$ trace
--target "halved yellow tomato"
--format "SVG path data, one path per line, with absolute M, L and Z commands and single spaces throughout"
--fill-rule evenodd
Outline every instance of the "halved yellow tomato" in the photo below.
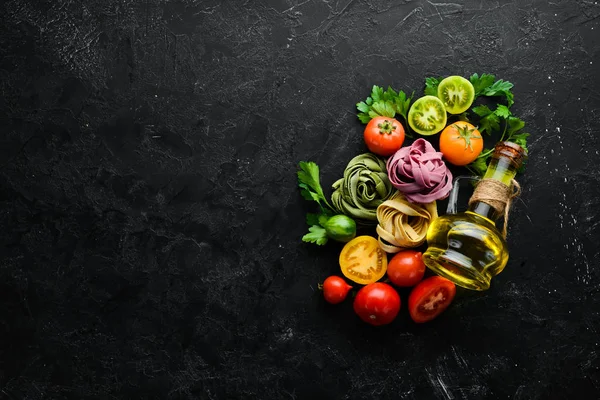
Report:
M 346 243 L 341 252 L 339 257 L 339 261 L 342 273 L 347 278 L 357 283 L 364 285 L 375 282 L 382 278 L 385 274 L 387 270 L 387 255 L 379 246 L 378 240 L 370 236 L 364 235 L 357 237 Z

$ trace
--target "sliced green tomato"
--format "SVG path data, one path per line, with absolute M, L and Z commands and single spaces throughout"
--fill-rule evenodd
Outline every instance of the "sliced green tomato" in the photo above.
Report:
M 443 103 L 447 112 L 451 114 L 460 114 L 466 111 L 472 104 L 474 100 L 474 88 L 470 81 L 460 76 L 450 76 L 440 81 L 438 88 L 437 97 L 442 100 Z
M 445 127 L 447 120 L 447 115 L 444 105 L 440 99 L 434 96 L 428 95 L 416 100 L 412 105 L 408 114 L 408 123 L 414 131 L 422 135 L 433 135 L 439 132 Z

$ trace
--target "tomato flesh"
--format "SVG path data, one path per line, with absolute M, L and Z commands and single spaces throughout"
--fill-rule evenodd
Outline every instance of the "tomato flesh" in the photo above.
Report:
M 363 235 L 353 239 L 344 246 L 339 257 L 340 268 L 345 277 L 359 284 L 367 284 L 375 282 L 380 279 L 385 275 L 387 268 L 387 257 L 385 252 L 379 247 L 379 243 L 374 237 Z
M 385 283 L 379 282 L 375 282 L 360 289 L 354 300 L 353 308 L 358 316 L 365 322 L 375 326 L 385 325 L 391 323 L 396 317 L 400 309 L 401 303 L 400 297 L 393 287 Z
M 447 112 L 451 114 L 460 114 L 466 111 L 472 104 L 474 100 L 474 88 L 470 81 L 460 76 L 449 76 L 441 81 L 438 86 L 438 91 L 437 95 L 442 101 Z
M 447 120 L 447 114 L 443 103 L 438 97 L 427 95 L 416 100 L 412 105 L 408 114 L 408 120 L 409 124 L 414 131 L 422 135 L 432 135 L 442 130 L 446 124 Z
M 447 279 L 439 276 L 433 276 L 422 281 L 413 289 L 409 296 L 408 305 L 410 315 L 414 322 L 419 323 L 427 322 L 432 320 L 442 313 L 450 305 L 454 298 L 456 291 L 456 287 L 454 283 Z

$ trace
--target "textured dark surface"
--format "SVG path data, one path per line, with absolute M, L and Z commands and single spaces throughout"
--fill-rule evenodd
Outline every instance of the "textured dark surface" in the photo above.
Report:
M 0 5 L 0 141 L 0 399 L 205 399 L 248 398 L 551 399 L 600 397 L 600 280 L 598 240 L 600 236 L 600 74 L 600 6 L 595 1 L 451 2 L 372 0 L 171 1 L 153 0 L 11 0 Z M 421 93 L 424 77 L 489 72 L 516 84 L 514 112 L 525 119 L 532 134 L 527 172 L 519 178 L 525 191 L 513 210 L 509 239 L 512 260 L 483 295 L 461 294 L 445 315 L 422 327 L 411 323 L 405 308 L 391 326 L 376 329 L 359 322 L 349 301 L 336 307 L 325 304 L 316 286 L 327 276 L 338 272 L 336 243 L 320 248 L 300 242 L 309 205 L 299 195 L 294 174 L 298 160 L 313 160 L 320 165 L 325 189 L 340 176 L 349 159 L 365 150 L 354 104 L 367 96 L 373 83 Z

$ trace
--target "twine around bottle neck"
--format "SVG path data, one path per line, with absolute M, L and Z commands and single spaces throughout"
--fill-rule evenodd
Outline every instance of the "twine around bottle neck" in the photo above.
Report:
M 502 235 L 505 239 L 507 235 L 509 213 L 513 199 L 517 197 L 520 194 L 521 190 L 520 186 L 516 180 L 512 179 L 512 184 L 508 186 L 501 182 L 495 179 L 485 178 L 478 183 L 473 194 L 469 200 L 469 207 L 473 206 L 476 202 L 482 202 L 487 204 L 495 210 L 499 214 L 504 216 L 503 221 Z

